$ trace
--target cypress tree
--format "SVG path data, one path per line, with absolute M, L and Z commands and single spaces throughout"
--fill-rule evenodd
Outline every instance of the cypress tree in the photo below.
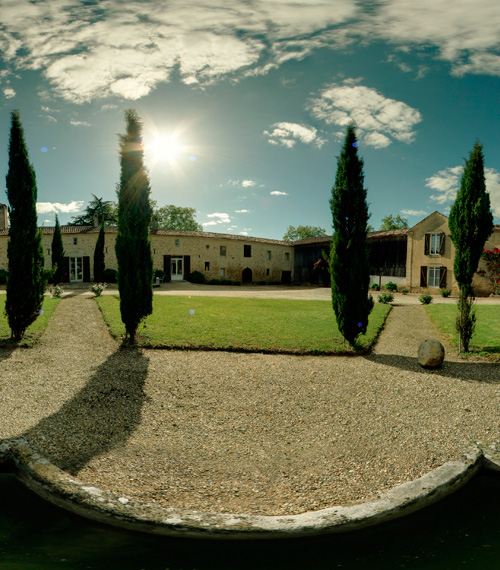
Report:
M 118 230 L 115 248 L 118 264 L 118 284 L 120 295 L 120 308 L 122 320 L 126 329 L 126 336 L 130 343 L 134 343 L 137 328 L 142 319 L 152 313 L 152 258 L 148 230 L 151 219 L 151 208 L 149 200 L 150 186 L 148 175 L 144 163 L 142 137 L 142 125 L 135 110 L 126 110 L 125 114 L 127 129 L 126 135 L 120 135 L 120 157 L 121 171 L 118 189 Z
M 474 294 L 472 283 L 473 278 L 483 251 L 484 244 L 493 231 L 493 217 L 491 210 L 489 195 L 486 191 L 484 172 L 484 161 L 481 143 L 476 142 L 465 164 L 460 186 L 454 203 L 450 210 L 449 223 L 451 238 L 455 246 L 454 272 L 459 288 L 458 314 L 456 322 L 456 329 L 459 334 L 460 348 L 467 352 L 474 331 L 476 316 L 473 308 Z
M 369 216 L 364 185 L 363 162 L 358 156 L 356 135 L 354 125 L 350 124 L 347 129 L 345 140 L 337 165 L 336 177 L 330 202 L 333 220 L 333 234 L 330 263 L 332 302 L 339 330 L 345 339 L 354 347 L 358 335 L 366 332 L 369 315 L 373 306 L 373 299 L 368 294 L 370 276 L 368 253 L 366 242 L 367 224 Z
M 60 283 L 64 281 L 64 249 L 62 240 L 61 229 L 57 214 L 55 216 L 55 227 L 51 246 L 52 264 L 52 268 L 55 269 L 53 276 L 53 282 L 56 284 Z
M 9 203 L 10 221 L 8 250 L 9 272 L 6 290 L 7 295 L 5 309 L 13 340 L 18 341 L 22 339 L 28 326 L 35 321 L 41 309 L 46 282 L 44 271 L 44 259 L 40 233 L 37 227 L 37 214 L 36 210 L 37 190 L 35 171 L 30 163 L 24 137 L 19 111 L 15 110 L 11 114 L 11 126 L 9 144 L 9 159 L 6 179 L 7 195 Z
M 104 251 L 105 239 L 105 235 L 104 220 L 101 224 L 99 233 L 94 252 L 94 281 L 101 284 L 104 280 L 105 260 Z

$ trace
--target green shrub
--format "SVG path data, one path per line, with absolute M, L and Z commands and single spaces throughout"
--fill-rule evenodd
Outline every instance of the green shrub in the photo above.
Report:
M 106 288 L 107 287 L 106 283 L 95 283 L 90 287 L 90 291 L 94 293 L 96 297 L 99 297 Z
M 8 273 L 8 271 L 4 269 L 0 269 L 0 284 L 6 284 Z
M 380 286 L 378 284 L 374 283 L 370 286 L 371 289 L 375 291 L 379 291 L 380 290 Z
M 194 283 L 203 283 L 207 282 L 205 277 L 201 272 L 197 271 L 192 271 L 189 275 L 187 279 L 189 282 Z
M 394 296 L 392 293 L 388 293 L 384 292 L 377 297 L 377 300 L 379 303 L 386 304 L 393 302 L 394 298 Z
M 103 273 L 104 278 L 104 282 L 109 283 L 117 283 L 117 271 L 113 269 L 109 268 L 106 268 Z
M 153 280 L 156 280 L 157 276 L 158 277 L 162 280 L 166 279 L 165 278 L 165 273 L 163 270 L 159 269 L 155 269 L 153 272 Z
M 451 290 L 447 289 L 441 289 L 440 291 L 441 295 L 445 298 L 449 297 L 451 293 Z
M 222 282 L 218 279 L 217 279 L 214 278 L 209 281 L 209 284 L 216 285 L 220 285 L 221 283 Z
M 385 286 L 385 289 L 389 291 L 393 292 L 397 291 L 398 288 L 397 284 L 392 282 L 388 282 Z
M 428 294 L 423 294 L 419 297 L 419 301 L 423 304 L 430 304 L 432 301 L 432 296 Z
M 405 289 L 404 287 L 401 291 L 401 293 L 405 295 L 409 293 L 410 291 L 409 289 L 405 287 Z

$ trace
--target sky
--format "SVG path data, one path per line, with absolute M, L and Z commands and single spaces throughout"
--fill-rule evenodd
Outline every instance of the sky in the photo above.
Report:
M 463 165 L 477 139 L 483 144 L 486 183 L 496 223 L 500 223 L 500 5 L 497 0 L 189 0 L 30 0 L 0 0 L 0 202 L 7 203 L 5 188 L 11 110 L 19 109 L 30 157 L 37 176 L 39 225 L 53 226 L 56 212 L 62 226 L 82 212 L 93 195 L 115 201 L 120 169 L 117 142 L 126 129 L 124 110 L 135 109 L 143 121 L 145 160 L 149 170 L 152 198 L 160 206 L 169 204 L 196 209 L 196 219 L 206 231 L 280 239 L 290 225 L 320 226 L 330 235 L 332 224 L 329 202 L 346 126 L 355 121 L 364 171 L 371 225 L 377 230 L 386 214 L 406 216 L 411 227 L 436 209 L 447 215 L 459 185 Z

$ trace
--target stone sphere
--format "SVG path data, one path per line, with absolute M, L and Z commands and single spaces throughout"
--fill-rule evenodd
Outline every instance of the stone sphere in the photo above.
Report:
M 442 365 L 444 358 L 444 354 L 445 354 L 443 345 L 437 340 L 433 339 L 425 339 L 420 342 L 418 353 L 418 361 L 419 365 L 425 368 L 436 368 Z

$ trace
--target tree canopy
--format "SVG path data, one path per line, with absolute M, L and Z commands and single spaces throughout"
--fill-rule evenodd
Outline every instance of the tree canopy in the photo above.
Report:
M 93 198 L 88 204 L 83 214 L 72 217 L 72 221 L 67 225 L 72 226 L 93 226 L 102 224 L 104 222 L 116 223 L 118 218 L 118 207 L 116 202 L 110 200 L 106 201 L 92 194 Z M 94 224 L 96 220 L 98 224 Z M 95 218 L 97 215 L 97 221 Z
M 153 209 L 152 218 L 157 220 L 158 224 L 158 229 L 173 230 L 196 231 L 203 231 L 203 226 L 196 222 L 195 216 L 196 212 L 195 208 L 185 207 L 181 207 L 173 205 L 168 205 L 162 207 Z
M 304 239 L 311 237 L 319 237 L 326 236 L 326 230 L 320 227 L 314 226 L 308 226 L 298 225 L 297 227 L 290 225 L 287 229 L 283 237 L 283 241 L 294 241 Z
M 381 231 L 385 230 L 404 229 L 408 228 L 408 219 L 400 216 L 399 214 L 395 216 L 390 214 L 382 218 L 381 223 L 380 229 Z

